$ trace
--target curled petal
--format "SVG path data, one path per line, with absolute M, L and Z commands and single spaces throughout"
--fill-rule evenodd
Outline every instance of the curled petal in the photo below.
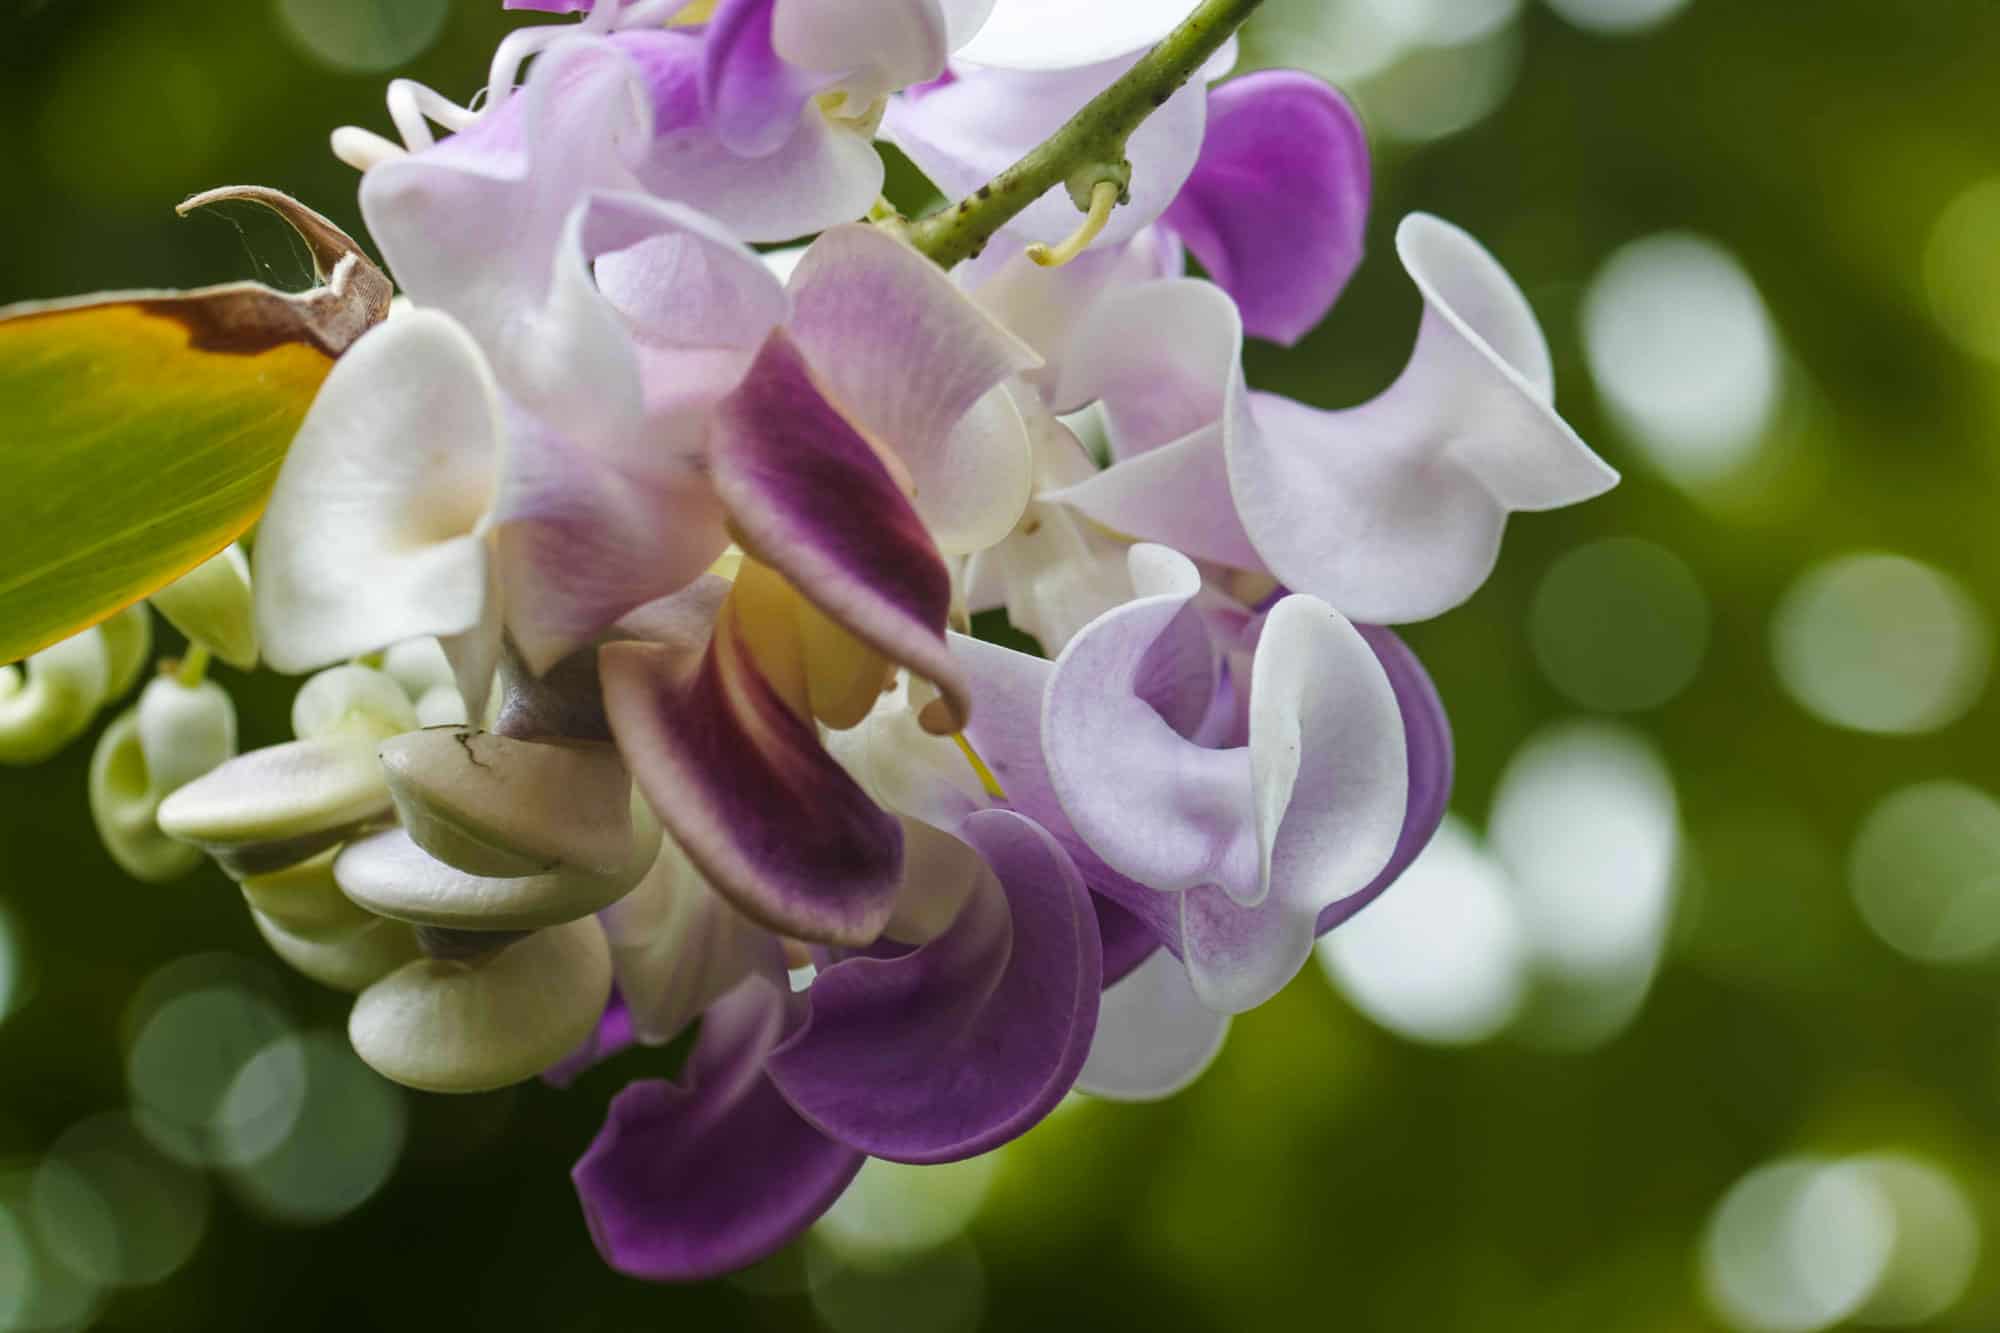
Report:
M 771 336 L 741 385 L 718 410 L 713 443 L 713 478 L 745 550 L 779 572 L 826 616 L 887 658 L 937 684 L 961 719 L 970 704 L 943 637 L 951 596 L 950 573 L 882 456 L 823 395 L 795 344 L 780 330 Z
M 1270 395 L 1252 395 L 1256 429 L 1236 432 L 1228 444 L 1230 486 L 1245 529 L 1270 571 L 1289 587 L 1315 594 L 1354 618 L 1389 624 L 1429 618 L 1465 600 L 1491 572 L 1508 512 L 1558 507 L 1592 497 L 1616 483 L 1617 476 L 1554 413 L 1549 354 L 1530 306 L 1492 256 L 1460 229 L 1420 213 L 1405 219 L 1396 236 L 1399 255 L 1424 296 L 1426 309 L 1411 359 L 1399 379 L 1374 400 L 1347 411 L 1321 412 Z
M 630 1276 L 679 1282 L 714 1276 L 755 1263 L 789 1242 L 832 1204 L 860 1168 L 864 1155 L 816 1131 L 796 1114 L 763 1074 L 764 1060 L 784 1032 L 786 997 L 768 982 L 752 978 L 708 1011 L 681 1081 L 648 1080 L 632 1083 L 613 1100 L 603 1128 L 572 1173 L 593 1239 L 609 1264 Z
M 280 671 L 308 671 L 415 636 L 458 634 L 478 624 L 487 600 L 487 556 L 482 531 L 495 480 L 502 434 L 498 392 L 479 350 L 462 328 L 442 313 L 418 311 L 372 330 L 337 362 L 301 427 L 279 476 L 256 543 L 254 581 L 259 636 L 266 659 Z
M 1261 897 L 1259 857 L 1251 810 L 1252 760 L 1248 751 L 1207 749 L 1192 743 L 1169 722 L 1170 711 L 1196 719 L 1214 693 L 1217 664 L 1208 646 L 1207 632 L 1189 605 L 1201 585 L 1193 564 L 1163 547 L 1134 547 L 1131 565 L 1142 595 L 1099 618 L 1065 648 L 1048 681 L 1041 740 L 1057 797 L 1079 836 L 1120 873 L 1163 892 L 1177 892 L 1204 884 L 1219 884 L 1242 902 Z
M 1408 762 L 1408 800 L 1401 829 L 1389 862 L 1367 887 L 1322 909 L 1314 933 L 1322 935 L 1355 914 L 1387 889 L 1430 843 L 1448 807 L 1453 778 L 1454 762 L 1449 721 L 1435 688 L 1417 656 L 1391 631 L 1378 627 L 1358 627 L 1379 660 L 1394 691 L 1403 726 Z
M 1201 1003 L 1180 961 L 1165 951 L 1156 951 L 1120 982 L 1105 989 L 1090 1054 L 1077 1078 L 1078 1090 L 1120 1101 L 1150 1101 L 1170 1097 L 1195 1081 L 1221 1051 L 1231 1020 Z
M 902 859 L 900 829 L 822 748 L 816 731 L 757 670 L 727 621 L 699 657 L 667 645 L 619 641 L 599 650 L 607 712 L 626 761 L 662 823 L 709 882 L 741 912 L 771 929 L 796 937 L 860 947 L 874 941 L 893 912 Z
M 972 814 L 963 833 L 990 868 L 990 876 L 944 934 L 901 958 L 849 958 L 821 972 L 811 985 L 809 1020 L 771 1054 L 770 1077 L 799 1113 L 823 1131 L 873 1155 L 917 1164 L 955 1160 L 989 1150 L 1027 1130 L 1051 1109 L 1070 1087 L 1090 1045 L 1101 982 L 1101 952 L 1087 891 L 1069 858 L 1046 832 L 1018 814 L 996 810 Z
M 1291 346 L 1321 321 L 1360 262 L 1370 190 L 1366 135 L 1353 109 L 1337 91 L 1318 80 L 1293 70 L 1256 71 L 1217 88 L 1209 94 L 1209 124 L 1196 168 L 1162 220 L 1179 233 L 1214 281 L 1234 298 L 1249 333 Z

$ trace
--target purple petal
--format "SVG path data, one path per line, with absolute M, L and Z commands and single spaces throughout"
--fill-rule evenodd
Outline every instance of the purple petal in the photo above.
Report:
M 960 719 L 968 709 L 967 691 L 943 638 L 951 597 L 950 572 L 880 453 L 832 406 L 815 382 L 795 343 L 781 330 L 772 334 L 739 388 L 718 408 L 712 443 L 712 475 L 744 550 L 778 571 L 821 612 L 886 657 L 938 685 Z
M 773 18 L 778 0 L 720 0 L 706 28 L 701 77 L 702 102 L 708 124 L 725 147 L 743 157 L 763 157 L 777 150 L 796 131 L 810 97 L 829 80 L 783 61 L 773 46 Z
M 633 188 L 632 158 L 651 135 L 650 117 L 638 96 L 637 70 L 611 43 L 569 36 L 539 56 L 525 85 L 469 128 L 429 150 L 378 165 L 365 174 L 361 188 L 361 210 L 400 288 L 419 305 L 440 307 L 463 321 L 490 354 L 503 361 L 508 332 L 523 311 L 541 309 L 565 220 L 593 190 Z
M 1179 233 L 1212 278 L 1235 299 L 1249 333 L 1290 346 L 1321 321 L 1360 262 L 1370 189 L 1366 135 L 1353 109 L 1337 91 L 1316 79 L 1294 71 L 1269 69 L 1223 84 L 1209 94 L 1209 124 L 1196 167 L 1162 221 Z
M 1076 68 L 1031 72 L 960 66 L 951 84 L 933 89 L 918 99 L 892 99 L 883 122 L 882 131 L 949 197 L 966 197 L 1048 137 L 1137 60 L 1136 54 Z M 1133 166 L 1129 201 L 1115 209 L 1097 244 L 1109 246 L 1126 242 L 1165 211 L 1193 169 L 1199 153 L 1206 117 L 1207 88 L 1198 80 L 1182 88 L 1150 116 L 1128 140 L 1125 154 Z M 1009 231 L 1024 239 L 1055 244 L 1075 230 L 1082 217 L 1066 190 L 1056 187 L 1007 224 Z
M 596 1028 L 581 1047 L 542 1073 L 543 1082 L 557 1088 L 566 1088 L 590 1069 L 631 1047 L 636 1040 L 630 1011 L 620 993 L 614 989 Z
M 609 1265 L 628 1275 L 655 1280 L 687 1281 L 720 1275 L 756 1262 L 790 1242 L 838 1198 L 863 1163 L 863 1155 L 821 1134 L 797 1116 L 764 1074 L 764 1061 L 784 1034 L 786 997 L 768 983 L 755 978 L 709 1009 L 681 1081 L 648 1080 L 632 1083 L 612 1101 L 606 1123 L 572 1173 L 593 1238 Z
M 747 916 L 782 935 L 858 947 L 875 940 L 893 912 L 903 859 L 898 821 L 875 805 L 822 747 L 815 727 L 792 710 L 751 662 L 733 627 L 734 608 L 724 608 L 724 623 L 698 659 L 667 645 L 626 642 L 608 644 L 599 651 L 607 714 L 620 747 L 643 793 L 675 840 L 716 890 Z
M 1041 1119 L 1067 1092 L 1088 1052 L 1101 986 L 1101 951 L 1089 898 L 1080 876 L 1056 841 L 1031 821 L 1007 810 L 972 814 L 963 830 L 994 873 L 942 936 L 897 959 L 849 958 L 819 973 L 810 989 L 811 1013 L 805 1025 L 772 1054 L 770 1077 L 801 1115 L 827 1133 L 876 1156 L 918 1164 L 956 1160 L 986 1151 L 1019 1135 Z
M 496 539 L 509 629 L 531 669 L 542 672 L 637 607 L 674 592 L 699 576 L 728 545 L 721 506 L 705 476 L 687 462 L 665 455 L 648 471 L 602 456 L 544 428 L 523 423 L 511 442 L 506 497 L 495 517 L 502 522 Z
M 1010 440 L 958 429 L 977 403 L 1011 376 L 1039 365 L 1039 356 L 966 297 L 940 269 L 878 228 L 857 224 L 828 230 L 806 251 L 788 284 L 795 310 L 788 329 L 828 392 L 856 424 L 895 453 L 914 485 L 915 506 L 934 534 L 980 526 L 973 514 L 994 494 L 1019 489 L 1019 505 L 1001 517 L 1000 536 L 1013 526 L 1026 502 L 1032 467 L 1025 430 L 1017 428 Z
M 1112 899 L 1094 892 L 1091 899 L 1096 914 L 1103 955 L 1103 981 L 1107 989 L 1124 978 L 1160 950 L 1160 938 L 1156 930 Z
M 1354 915 L 1390 886 L 1429 843 L 1446 812 L 1453 780 L 1454 760 L 1449 721 L 1434 686 L 1420 660 L 1394 633 L 1382 627 L 1360 626 L 1360 630 L 1386 671 L 1402 718 L 1409 761 L 1408 804 L 1394 853 L 1380 874 L 1363 890 L 1326 907 L 1319 915 L 1315 934 L 1324 934 Z
M 703 38 L 687 30 L 633 30 L 610 39 L 640 70 L 654 114 L 655 133 L 635 169 L 649 193 L 687 203 L 714 218 L 746 242 L 785 241 L 863 216 L 878 195 L 883 181 L 883 164 L 869 136 L 811 110 L 792 118 L 793 132 L 761 157 L 742 156 L 728 147 L 706 121 L 702 96 Z

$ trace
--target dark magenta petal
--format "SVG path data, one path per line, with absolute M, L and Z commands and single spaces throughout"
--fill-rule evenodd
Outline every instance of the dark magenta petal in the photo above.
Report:
M 1356 626 L 1381 662 L 1393 689 L 1404 726 L 1409 768 L 1408 803 L 1394 852 L 1381 873 L 1364 889 L 1323 909 L 1316 922 L 1316 933 L 1323 934 L 1344 922 L 1386 890 L 1428 844 L 1448 807 L 1454 772 L 1454 759 L 1449 721 L 1436 690 L 1420 660 L 1395 633 L 1380 626 Z
M 564 1089 L 593 1067 L 631 1047 L 636 1041 L 630 1010 L 615 988 L 596 1028 L 579 1048 L 545 1071 L 541 1077 L 546 1084 Z
M 706 29 L 701 75 L 702 102 L 709 124 L 723 144 L 733 152 L 748 157 L 762 157 L 777 150 L 797 131 L 802 111 L 820 82 L 785 62 L 773 48 L 772 27 L 776 0 L 720 0 Z
M 808 1022 L 773 1053 L 768 1066 L 773 1081 L 801 1115 L 827 1133 L 873 1155 L 903 1162 L 932 1163 L 971 1157 L 1013 1139 L 1044 1117 L 1068 1091 L 1090 1047 L 1102 983 L 1101 950 L 1088 892 L 1074 865 L 1053 838 L 1033 821 L 1010 811 L 988 809 L 969 816 L 962 831 L 993 872 L 942 936 L 897 959 L 853 957 L 822 971 L 811 984 Z
M 873 802 L 823 749 L 816 729 L 785 705 L 726 629 L 717 632 L 699 658 L 667 645 L 630 642 L 609 643 L 600 652 L 600 671 L 611 728 L 640 788 L 672 836 L 718 892 L 745 915 L 779 933 L 807 940 L 861 947 L 877 938 L 892 912 L 903 859 L 899 822 Z
M 739 387 L 719 406 L 712 438 L 712 476 L 745 551 L 780 572 L 806 599 L 865 644 L 939 686 L 962 718 L 968 692 L 944 638 L 952 590 L 949 571 L 915 510 L 881 455 L 822 394 L 796 345 L 783 330 L 772 332 Z
M 810 1225 L 844 1191 L 864 1160 L 861 1153 L 830 1139 L 799 1118 L 764 1074 L 765 1059 L 784 1034 L 787 997 L 762 979 L 750 980 L 708 1010 L 681 1081 L 648 1080 L 631 1083 L 612 1101 L 603 1129 L 571 1173 L 593 1238 L 608 1264 L 631 1277 L 681 1282 L 716 1276 L 754 1263 L 779 1249 Z
M 1365 132 L 1353 109 L 1334 88 L 1297 71 L 1268 70 L 1233 80 L 1209 92 L 1207 132 L 1195 170 L 1163 217 L 1218 283 L 1236 300 L 1247 332 L 1290 346 L 1320 322 L 1360 262 L 1370 193 L 1370 170 Z
M 1159 935 L 1154 928 L 1110 898 L 1094 892 L 1090 898 L 1096 914 L 1103 955 L 1103 984 L 1106 989 L 1122 980 L 1161 947 Z

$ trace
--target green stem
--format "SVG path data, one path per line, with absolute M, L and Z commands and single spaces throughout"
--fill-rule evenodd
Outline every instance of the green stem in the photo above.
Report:
M 201 684 L 204 679 L 211 660 L 211 651 L 201 643 L 190 643 L 187 653 L 175 670 L 176 681 L 183 687 L 191 689 Z
M 1258 0 L 1206 0 L 1127 72 L 1086 105 L 1048 139 L 966 199 L 909 225 L 908 240 L 945 269 L 977 254 L 998 229 L 1057 184 L 1066 185 L 1079 210 L 1087 210 L 1095 185 L 1106 180 L 1125 188 L 1131 175 L 1124 148 L 1131 133 L 1195 74 L 1262 2 Z

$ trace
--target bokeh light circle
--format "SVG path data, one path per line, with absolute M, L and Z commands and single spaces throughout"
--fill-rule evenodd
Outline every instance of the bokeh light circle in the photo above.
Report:
M 1928 1322 L 1952 1307 L 1964 1295 L 1976 1268 L 1981 1246 L 1979 1219 L 1962 1187 L 1948 1173 L 1932 1163 L 1905 1153 L 1885 1152 L 1852 1159 L 1891 1203 L 1896 1219 L 1896 1237 L 1884 1272 L 1859 1314 L 1860 1321 L 1876 1327 L 1906 1327 Z
M 1483 38 L 1457 45 L 1416 47 L 1370 80 L 1357 96 L 1370 123 L 1387 136 L 1408 142 L 1428 142 L 1459 133 L 1487 118 L 1503 104 L 1517 82 L 1522 61 L 1521 39 L 1516 28 L 1504 27 Z
M 1429 844 L 1385 895 L 1317 942 L 1317 956 L 1329 979 L 1350 1003 L 1379 1025 L 1410 1040 L 1441 1045 L 1464 1045 L 1486 1040 L 1506 1027 L 1521 1003 L 1529 960 L 1521 924 L 1503 873 L 1462 822 L 1448 815 Z
M 226 1101 L 226 1095 L 245 1063 L 291 1027 L 277 1006 L 254 992 L 232 985 L 219 985 L 172 995 L 141 1020 L 126 1057 L 127 1081 L 141 1128 L 164 1150 L 195 1166 L 240 1160 L 259 1143 L 283 1136 L 285 1107 Z M 276 1125 L 257 1123 L 260 1117 L 278 1116 Z
M 1953 578 L 1930 566 L 1892 553 L 1855 553 L 1829 561 L 1809 570 L 1788 590 L 1774 614 L 1771 633 L 1774 664 L 1781 684 L 1801 706 L 1827 724 L 1886 735 L 1935 731 L 1959 719 L 1985 689 L 1990 664 L 1992 631 L 1985 613 Z
M 2000 362 L 2000 242 L 2000 177 L 1973 185 L 1950 203 L 1933 226 L 1924 254 L 1924 275 L 1933 316 L 1946 333 L 1965 351 L 1988 361 Z
M 288 1133 L 260 1157 L 237 1168 L 232 1176 L 241 1196 L 259 1211 L 280 1221 L 314 1225 L 345 1215 L 367 1201 L 386 1183 L 401 1155 L 407 1134 L 407 1112 L 402 1092 L 362 1064 L 342 1036 L 317 1032 L 284 1037 L 246 1065 L 224 1102 L 263 1103 L 302 1076 L 304 1096 Z
M 1896 1233 L 1894 1207 L 1868 1174 L 1849 1164 L 1800 1157 L 1780 1160 L 1751 1172 L 1728 1191 L 1709 1218 L 1701 1250 L 1703 1287 L 1711 1307 L 1728 1324 L 1747 1333 L 1808 1333 L 1846 1319 L 1868 1298 L 1888 1265 Z
M 170 1276 L 191 1258 L 207 1227 L 210 1196 L 205 1178 L 156 1150 L 123 1114 L 109 1113 L 80 1122 L 61 1136 L 36 1168 L 32 1190 L 36 1228 L 55 1256 L 78 1275 L 102 1286 L 149 1285 Z
M 1669 774 L 1653 747 L 1635 733 L 1609 724 L 1576 722 L 1554 725 L 1527 741 L 1509 761 L 1497 787 L 1488 831 L 1489 843 L 1514 884 L 1528 934 L 1539 956 L 1554 969 L 1576 979 L 1609 979 L 1652 970 L 1669 915 L 1679 846 L 1678 805 Z
M 448 0 L 276 0 L 283 28 L 313 61 L 342 73 L 381 73 L 416 58 L 437 39 L 450 9 Z
M 1644 540 L 1620 538 L 1591 543 L 1563 555 L 1543 577 L 1531 608 L 1530 636 L 1541 670 L 1555 688 L 1581 707 L 1606 712 L 1638 711 L 1658 707 L 1679 694 L 1697 674 L 1709 639 L 1709 608 L 1705 594 L 1690 568 L 1669 550 Z
M 1727 250 L 1700 236 L 1675 231 L 1634 240 L 1614 253 L 1593 277 L 1583 300 L 1582 333 L 1594 381 L 1615 419 L 1671 481 L 1699 484 L 1727 475 L 1749 459 L 1777 411 L 1782 383 L 1780 345 L 1763 300 L 1744 268 Z
M 1850 852 L 1848 881 L 1861 916 L 1882 941 L 1909 958 L 1934 963 L 1962 961 L 1988 954 L 2000 943 L 2000 803 L 1982 791 L 1955 781 L 1932 781 L 1904 788 L 1884 798 L 1865 816 Z
M 816 1223 L 815 1234 L 834 1250 L 849 1258 L 871 1259 L 930 1250 L 962 1234 L 986 1199 L 1000 1161 L 998 1152 L 940 1165 L 916 1166 L 870 1158 L 830 1210 Z

